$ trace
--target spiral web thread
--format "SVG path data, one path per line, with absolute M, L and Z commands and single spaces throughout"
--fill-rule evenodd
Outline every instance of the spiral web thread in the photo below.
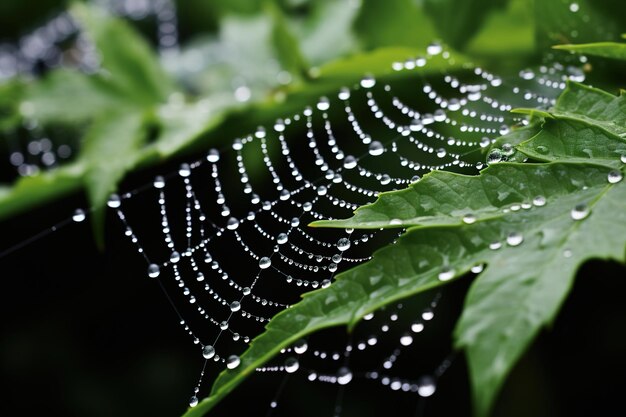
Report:
M 475 174 L 483 165 L 480 151 L 515 126 L 527 125 L 527 121 L 508 112 L 515 107 L 550 107 L 569 79 L 582 80 L 579 69 L 558 64 L 520 72 L 518 77 L 504 79 L 475 66 L 455 75 L 447 74 L 426 78 L 422 71 L 437 54 L 450 59 L 449 53 L 433 43 L 426 56 L 393 64 L 393 70 L 414 73 L 407 85 L 396 87 L 367 76 L 351 88 L 342 88 L 335 97 L 321 97 L 316 105 L 234 140 L 230 148 L 222 150 L 211 149 L 204 159 L 182 164 L 177 172 L 155 178 L 153 187 L 111 197 L 108 204 L 120 220 L 129 239 L 146 262 L 147 275 L 157 281 L 173 305 L 181 325 L 205 360 L 189 406 L 195 406 L 209 363 L 233 369 L 239 365 L 238 355 L 271 317 L 296 302 L 300 293 L 330 285 L 337 273 L 367 261 L 374 250 L 397 239 L 398 231 L 315 230 L 305 226 L 313 220 L 349 217 L 354 209 L 375 199 L 380 192 L 403 188 L 427 172 L 440 169 Z M 395 360 L 432 318 L 439 299 L 439 293 L 399 337 L 398 344 L 376 369 L 353 374 L 347 363 L 351 353 L 370 349 L 398 317 L 402 304 L 387 312 L 387 320 L 377 332 L 333 352 L 310 349 L 304 340 L 283 352 L 288 358 L 281 364 L 257 369 L 264 373 L 285 373 L 306 372 L 308 380 L 341 385 L 334 415 L 340 415 L 342 388 L 357 376 L 375 380 L 391 390 L 417 393 L 424 398 L 434 394 L 437 380 L 451 364 L 449 357 L 431 374 L 409 381 L 391 376 Z M 125 207 L 135 201 L 140 193 L 144 212 L 146 193 L 156 200 L 162 243 L 148 249 L 133 225 L 139 220 L 125 214 Z M 331 375 L 302 367 L 298 358 L 305 354 L 342 365 Z M 498 154 L 498 160 L 506 159 L 513 149 L 504 145 Z M 281 389 L 270 405 L 270 413 L 276 406 Z

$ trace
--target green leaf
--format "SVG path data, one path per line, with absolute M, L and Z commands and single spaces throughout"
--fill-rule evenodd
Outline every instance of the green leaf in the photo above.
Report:
M 118 93 L 108 85 L 106 80 L 99 75 L 89 76 L 74 70 L 61 69 L 50 73 L 40 81 L 29 85 L 23 95 L 22 114 L 26 117 L 32 116 L 44 124 L 52 123 L 59 124 L 75 124 L 90 121 L 98 117 L 102 112 L 128 105 Z M 59 97 L 64 97 L 63 105 L 59 105 Z
M 145 140 L 147 135 L 144 125 L 144 116 L 135 112 L 128 113 L 112 112 L 101 118 L 91 126 L 85 137 L 80 159 L 86 166 L 84 179 L 91 205 L 96 209 L 94 216 L 94 225 L 96 241 L 102 246 L 103 242 L 104 211 L 102 210 L 110 194 L 116 190 L 117 183 L 129 169 L 133 168 L 138 161 L 139 151 Z
M 597 43 L 579 44 L 557 45 L 553 47 L 556 49 L 570 51 L 586 55 L 596 56 L 625 61 L 626 59 L 626 43 L 606 42 L 601 42 Z
M 384 1 L 370 0 L 363 0 L 359 13 L 354 24 L 354 30 L 368 49 L 387 46 L 402 46 L 418 48 L 423 48 L 436 39 L 436 33 L 430 21 L 415 1 L 411 0 L 388 0 Z
M 95 7 L 87 7 L 77 2 L 72 8 L 72 12 L 94 42 L 110 81 L 124 95 L 129 99 L 133 99 L 142 104 L 150 105 L 155 102 L 164 101 L 174 90 L 173 84 L 168 76 L 164 71 L 146 41 L 142 38 L 123 20 L 112 18 L 102 9 Z
M 570 287 L 575 270 L 584 259 L 597 256 L 623 260 L 625 247 L 626 212 L 618 209 L 626 199 L 626 182 L 611 186 L 607 181 L 608 167 L 562 163 L 537 165 L 503 163 L 490 167 L 477 176 L 466 176 L 445 172 L 432 172 L 405 191 L 383 194 L 369 210 L 361 209 L 353 219 L 336 223 L 336 227 L 380 227 L 380 212 L 389 211 L 387 225 L 412 227 L 398 242 L 375 253 L 372 261 L 339 275 L 336 282 L 328 288 L 307 294 L 300 303 L 274 317 L 267 326 L 266 332 L 255 339 L 242 357 L 240 368 L 222 373 L 214 385 L 211 396 L 187 413 L 187 417 L 203 415 L 256 368 L 293 342 L 319 329 L 340 325 L 354 326 L 362 316 L 388 303 L 445 284 L 439 277 L 441 271 L 451 271 L 452 276 L 459 277 L 481 262 L 490 265 L 475 283 L 468 299 L 466 309 L 457 329 L 457 347 L 467 347 L 478 415 L 485 415 L 505 376 L 541 327 L 550 322 Z M 593 213 L 584 221 L 574 221 L 570 214 L 575 205 L 587 202 Z M 531 202 L 539 195 L 546 195 L 547 205 L 526 210 L 511 211 L 510 206 Z M 520 246 L 506 245 L 507 236 L 514 232 L 522 233 L 524 240 Z M 462 217 L 471 212 L 479 219 L 473 224 L 464 224 Z M 598 247 L 595 242 L 606 238 L 609 229 L 613 237 Z M 497 251 L 489 248 L 495 242 L 502 242 L 503 247 Z M 571 250 L 572 257 L 563 257 L 564 250 Z M 614 227 L 625 229 L 616 233 Z
M 440 36 L 448 43 L 452 46 L 458 49 L 462 49 L 466 45 L 482 26 L 482 24 L 486 18 L 492 11 L 504 8 L 509 0 L 424 0 L 424 9 L 431 16 Z
M 617 167 L 621 164 L 620 157 L 626 154 L 626 98 L 623 94 L 619 96 L 614 96 L 603 91 L 575 83 L 570 83 L 560 97 L 552 110 L 544 113 L 546 119 L 540 132 L 536 135 L 518 146 L 520 151 L 537 160 L 544 161 L 552 161 L 563 159 L 580 162 L 591 161 Z M 521 109 L 517 112 L 531 112 Z
M 565 149 L 561 162 L 535 164 L 505 163 L 493 164 L 476 176 L 437 171 L 428 174 L 405 190 L 382 193 L 374 204 L 360 208 L 352 219 L 313 224 L 343 228 L 405 227 L 407 231 L 397 242 L 376 252 L 371 261 L 340 274 L 329 288 L 307 293 L 301 302 L 275 316 L 242 356 L 239 368 L 221 373 L 214 385 L 210 397 L 188 412 L 187 417 L 203 415 L 232 390 L 250 373 L 295 341 L 319 329 L 340 325 L 354 326 L 362 316 L 388 303 L 444 284 L 465 274 L 477 265 L 486 265 L 472 285 L 455 332 L 455 347 L 465 350 L 469 364 L 476 416 L 487 416 L 507 375 L 541 329 L 552 322 L 570 289 L 578 267 L 591 257 L 626 261 L 626 181 L 622 181 L 623 167 L 618 171 L 603 159 L 588 158 L 582 163 L 576 154 L 586 149 L 592 155 L 601 154 L 604 144 L 591 142 Z M 568 117 L 550 119 L 549 123 L 566 124 L 578 111 L 595 116 L 576 120 L 587 128 L 605 129 L 610 117 L 618 121 L 624 116 L 616 98 L 596 90 L 572 84 L 558 101 L 554 111 L 568 113 Z M 518 140 L 531 135 L 536 126 L 514 132 Z

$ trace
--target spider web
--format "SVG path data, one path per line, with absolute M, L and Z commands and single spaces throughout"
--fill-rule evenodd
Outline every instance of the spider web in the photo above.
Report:
M 204 158 L 181 165 L 177 172 L 155 178 L 152 185 L 121 195 L 113 195 L 107 204 L 122 223 L 124 233 L 146 263 L 146 275 L 162 288 L 179 319 L 181 327 L 195 345 L 203 365 L 189 402 L 191 408 L 199 402 L 207 375 L 239 366 L 239 354 L 272 316 L 297 302 L 302 293 L 330 285 L 338 273 L 368 260 L 374 250 L 397 239 L 398 231 L 315 230 L 306 225 L 315 220 L 349 217 L 354 209 L 375 199 L 380 192 L 403 188 L 432 170 L 443 170 L 474 174 L 484 166 L 482 150 L 513 128 L 529 122 L 508 112 L 515 107 L 550 107 L 569 79 L 583 80 L 580 69 L 557 64 L 522 71 L 515 77 L 503 78 L 475 66 L 455 73 L 426 76 L 422 71 L 436 55 L 451 60 L 450 53 L 434 43 L 426 56 L 392 64 L 392 69 L 413 74 L 401 80 L 388 83 L 367 75 L 357 85 L 341 88 L 335 96 L 321 97 L 316 104 L 234 140 L 228 148 L 209 150 Z M 441 295 L 436 293 L 395 338 L 398 344 L 385 354 L 380 365 L 356 372 L 349 365 L 351 355 L 372 349 L 394 326 L 403 305 L 396 306 L 378 328 L 359 340 L 359 334 L 332 352 L 314 348 L 304 339 L 285 352 L 279 363 L 258 369 L 259 373 L 304 374 L 308 381 L 339 386 L 333 413 L 340 416 L 345 386 L 359 378 L 372 381 L 392 391 L 412 393 L 424 398 L 434 394 L 438 380 L 451 365 L 452 357 L 445 357 L 440 365 L 418 377 L 405 378 L 394 376 L 395 362 L 403 351 L 411 348 L 433 314 Z M 497 162 L 512 154 L 512 148 L 506 144 L 488 159 Z M 286 383 L 284 378 L 269 406 L 268 416 L 274 411 Z

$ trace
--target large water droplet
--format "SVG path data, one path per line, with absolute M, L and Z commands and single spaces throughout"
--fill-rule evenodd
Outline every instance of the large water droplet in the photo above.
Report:
M 81 222 L 85 220 L 86 216 L 85 211 L 82 209 L 76 209 L 73 214 L 72 219 L 75 222 Z
M 351 371 L 348 367 L 340 367 L 337 373 L 337 383 L 340 385 L 346 385 L 352 381 L 353 375 Z
M 573 13 L 575 13 L 579 11 L 580 7 L 578 3 L 577 3 L 574 2 L 569 5 L 569 10 Z
M 343 165 L 345 169 L 352 169 L 356 167 L 357 165 L 357 161 L 355 157 L 351 155 L 349 155 L 344 158 L 344 162 Z
M 175 263 L 179 262 L 180 258 L 180 254 L 176 251 L 173 251 L 170 256 L 170 262 L 175 264 Z
M 507 236 L 506 240 L 508 245 L 514 247 L 520 245 L 523 241 L 523 235 L 517 232 L 512 232 Z
M 327 97 L 321 97 L 318 102 L 317 104 L 317 108 L 321 111 L 325 111 L 329 109 L 330 105 L 329 100 Z
M 368 153 L 373 156 L 378 156 L 383 154 L 384 152 L 384 148 L 381 142 L 378 141 L 374 141 L 369 144 Z
M 202 354 L 204 358 L 208 360 L 215 356 L 215 350 L 213 346 L 209 345 L 205 345 L 202 350 Z
M 475 223 L 477 219 L 476 216 L 470 213 L 469 213 L 465 215 L 464 216 L 462 220 L 462 221 L 467 224 L 471 224 Z
M 418 381 L 418 388 L 417 393 L 422 397 L 430 397 L 435 393 L 436 389 L 436 382 L 432 377 L 428 376 L 422 376 Z
M 374 87 L 376 83 L 376 79 L 371 75 L 366 75 L 368 76 L 363 77 L 360 82 L 361 87 L 368 89 Z
M 109 198 L 107 202 L 108 207 L 113 208 L 119 208 L 121 205 L 121 200 L 118 194 L 112 194 Z
M 160 267 L 156 264 L 150 264 L 148 267 L 147 272 L 149 277 L 151 278 L 155 278 L 159 276 L 160 274 Z
M 608 172 L 608 182 L 612 184 L 614 184 L 620 182 L 623 178 L 622 172 L 615 170 Z
M 570 213 L 573 220 L 581 220 L 586 218 L 589 214 L 589 209 L 587 205 L 583 203 L 579 204 L 577 204 L 571 211 Z
M 292 373 L 296 372 L 299 368 L 299 364 L 298 360 L 294 357 L 290 357 L 285 360 L 284 366 L 284 370 L 288 373 Z
M 403 346 L 410 346 L 413 342 L 413 338 L 410 334 L 406 333 L 400 337 L 400 344 Z
M 443 49 L 442 45 L 436 42 L 432 42 L 427 46 L 426 51 L 429 55 L 436 55 L 440 54 L 443 50 Z
M 298 354 L 302 354 L 306 352 L 308 348 L 308 346 L 307 342 L 303 339 L 297 341 L 294 346 L 293 348 L 295 353 Z
M 493 148 L 489 153 L 487 159 L 487 163 L 490 164 L 498 163 L 503 161 L 506 160 L 506 159 L 501 150 L 497 148 Z
M 471 268 L 471 272 L 477 274 L 482 272 L 484 268 L 484 264 L 478 264 L 472 267 Z
M 216 149 L 210 149 L 208 153 L 207 154 L 206 158 L 208 162 L 215 163 L 219 161 L 220 157 L 219 151 Z
M 163 176 L 156 176 L 154 180 L 153 185 L 155 188 L 160 189 L 164 188 L 165 184 L 165 181 Z
M 342 252 L 347 250 L 350 248 L 351 244 L 350 240 L 346 238 L 342 238 L 338 240 L 337 245 L 336 245 L 338 250 L 342 251 Z
M 227 222 L 227 224 L 226 226 L 228 230 L 236 230 L 239 226 L 239 221 L 238 219 L 234 217 L 230 217 Z
M 441 281 L 447 281 L 453 278 L 455 274 L 454 270 L 448 267 L 444 267 L 438 275 L 438 279 Z
M 266 269 L 270 267 L 271 266 L 271 262 L 270 258 L 266 257 L 261 257 L 259 261 L 259 267 L 262 269 Z
M 339 99 L 344 100 L 346 100 L 350 98 L 350 91 L 348 88 L 344 87 L 343 87 L 338 94 Z
M 288 235 L 285 233 L 281 233 L 277 236 L 276 240 L 279 245 L 285 244 L 288 240 Z
M 620 157 L 620 161 L 625 164 L 626 164 L 626 155 L 621 155 Z
M 241 305 L 238 301 L 234 301 L 232 302 L 231 302 L 229 307 L 232 312 L 236 312 L 240 310 L 241 309 Z
M 240 365 L 240 360 L 239 356 L 235 355 L 232 355 L 228 357 L 226 361 L 226 365 L 228 369 L 234 369 Z
M 185 163 L 182 163 L 179 169 L 179 175 L 182 177 L 188 177 L 191 173 L 191 169 L 189 164 Z
M 196 396 L 192 396 L 189 401 L 189 406 L 191 407 L 195 407 L 197 406 L 199 401 L 197 397 Z
M 536 196 L 533 200 L 533 205 L 540 207 L 544 206 L 546 203 L 546 199 L 545 197 L 540 195 L 541 196 Z

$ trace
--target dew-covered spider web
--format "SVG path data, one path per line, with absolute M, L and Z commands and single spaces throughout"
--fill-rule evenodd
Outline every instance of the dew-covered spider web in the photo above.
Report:
M 355 85 L 348 85 L 296 113 L 289 114 L 232 141 L 229 146 L 209 150 L 203 158 L 181 165 L 177 171 L 155 178 L 153 183 L 130 192 L 111 196 L 108 204 L 135 250 L 145 261 L 145 277 L 162 288 L 177 316 L 182 329 L 196 347 L 199 364 L 197 380 L 190 382 L 190 408 L 208 394 L 210 384 L 220 370 L 239 366 L 239 356 L 272 316 L 298 302 L 302 293 L 329 286 L 339 273 L 369 260 L 375 250 L 394 241 L 402 231 L 370 231 L 317 229 L 306 226 L 314 220 L 349 217 L 357 207 L 374 201 L 379 193 L 403 188 L 434 169 L 476 174 L 486 159 L 494 164 L 507 159 L 515 151 L 509 143 L 485 153 L 497 138 L 529 123 L 527 119 L 509 112 L 515 107 L 550 107 L 569 79 L 583 81 L 581 69 L 556 63 L 522 71 L 511 77 L 502 77 L 475 66 L 448 73 L 427 72 L 432 59 L 454 60 L 439 44 L 431 44 L 426 55 L 393 64 L 392 69 L 406 76 L 388 82 L 366 75 Z M 363 379 L 390 391 L 402 392 L 423 399 L 434 395 L 439 380 L 450 366 L 455 355 L 447 353 L 440 357 L 439 365 L 428 369 L 398 369 L 396 363 L 406 352 L 420 345 L 420 334 L 433 318 L 442 294 L 432 294 L 409 308 L 400 304 L 369 317 L 350 337 L 334 346 L 316 346 L 315 338 L 298 342 L 270 364 L 257 370 L 261 374 L 284 374 L 274 398 L 266 402 L 269 415 L 278 410 L 288 378 L 300 377 L 309 384 L 335 385 L 337 390 L 328 414 L 341 416 L 345 389 Z M 354 357 L 371 353 L 378 357 L 353 366 Z M 83 221 L 85 212 L 77 211 L 74 220 Z

